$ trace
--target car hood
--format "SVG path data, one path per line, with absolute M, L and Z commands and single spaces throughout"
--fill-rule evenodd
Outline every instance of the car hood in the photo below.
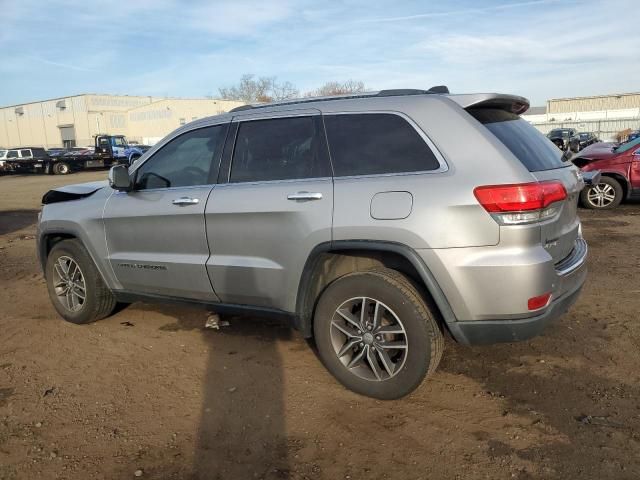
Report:
M 86 197 L 103 188 L 108 186 L 108 181 L 100 181 L 77 184 L 63 186 L 50 190 L 43 196 L 42 201 L 43 204 L 47 204 L 78 199 Z
M 613 151 L 613 147 L 617 146 L 618 144 L 614 142 L 599 142 L 601 143 L 596 143 L 589 146 L 579 152 L 578 156 L 585 159 L 592 160 L 597 160 L 606 159 L 615 156 L 616 152 Z

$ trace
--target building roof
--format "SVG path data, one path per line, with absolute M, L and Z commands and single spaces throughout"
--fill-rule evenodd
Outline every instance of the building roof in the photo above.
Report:
M 595 99 L 616 97 L 617 98 L 625 96 L 640 96 L 640 92 L 632 92 L 628 93 L 615 93 L 598 95 L 588 96 L 569 97 L 557 98 L 553 98 L 548 100 L 548 102 L 562 101 L 577 100 L 582 100 Z

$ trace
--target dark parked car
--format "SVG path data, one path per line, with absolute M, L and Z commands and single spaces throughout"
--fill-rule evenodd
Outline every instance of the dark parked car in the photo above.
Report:
M 584 149 L 573 159 L 573 163 L 580 168 L 583 172 L 600 171 L 601 175 L 600 181 L 593 185 L 587 185 L 581 193 L 581 201 L 584 206 L 591 209 L 610 209 L 616 207 L 623 199 L 640 198 L 640 137 L 622 144 L 603 142 L 592 145 Z
M 558 148 L 564 151 L 568 149 L 569 147 L 570 140 L 577 135 L 577 130 L 570 128 L 560 128 L 551 130 L 547 135 L 547 139 L 548 137 Z
M 600 140 L 594 133 L 590 132 L 580 132 L 575 136 L 571 137 L 569 141 L 569 146 L 570 150 L 577 153 L 588 146 L 600 142 Z

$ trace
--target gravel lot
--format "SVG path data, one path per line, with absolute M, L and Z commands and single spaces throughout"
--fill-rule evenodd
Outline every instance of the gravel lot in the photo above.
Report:
M 626 204 L 611 213 L 580 210 L 590 248 L 590 277 L 579 303 L 544 335 L 526 343 L 470 348 L 447 342 L 443 361 L 436 375 L 405 400 L 390 402 L 375 401 L 350 393 L 334 381 L 299 334 L 271 320 L 229 317 L 230 326 L 217 331 L 203 329 L 207 312 L 183 307 L 136 304 L 95 325 L 77 326 L 62 322 L 50 305 L 43 278 L 35 260 L 35 224 L 42 194 L 54 185 L 106 178 L 105 171 L 61 176 L 0 176 L 0 479 L 116 479 L 125 478 L 180 479 L 362 479 L 481 479 L 640 479 L 640 237 L 640 204 Z

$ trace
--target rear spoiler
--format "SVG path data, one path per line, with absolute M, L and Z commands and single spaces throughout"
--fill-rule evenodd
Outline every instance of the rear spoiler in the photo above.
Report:
M 449 95 L 448 98 L 459 104 L 463 109 L 480 108 L 491 108 L 503 110 L 520 115 L 527 111 L 530 105 L 529 100 L 523 97 L 514 95 L 493 93 L 485 93 L 481 94 L 461 94 Z

